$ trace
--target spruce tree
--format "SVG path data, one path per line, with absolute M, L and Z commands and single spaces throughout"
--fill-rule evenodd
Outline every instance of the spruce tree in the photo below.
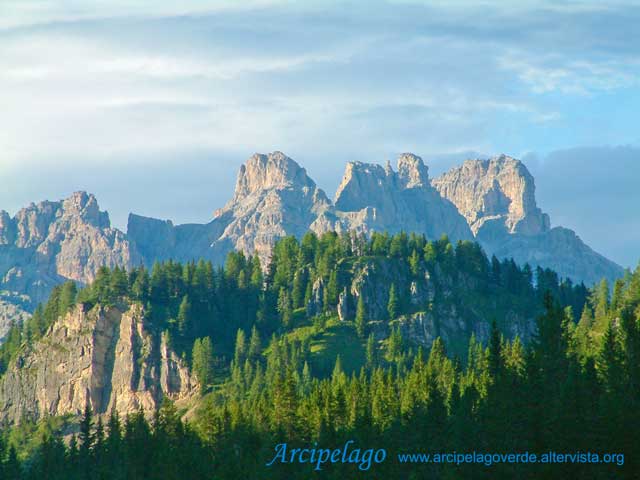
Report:
M 213 351 L 211 341 L 209 337 L 205 337 L 200 339 L 196 339 L 194 343 L 192 355 L 192 369 L 196 377 L 200 384 L 201 393 L 204 393 L 213 379 L 213 370 L 212 359 Z
M 304 306 L 304 297 L 306 289 L 306 271 L 297 271 L 294 276 L 292 292 L 292 301 L 294 309 L 300 308 Z
M 366 314 L 364 301 L 362 295 L 359 295 L 357 304 L 356 313 L 355 324 L 357 333 L 360 338 L 364 338 L 366 331 Z
M 502 364 L 502 346 L 501 335 L 495 320 L 492 321 L 489 345 L 489 367 L 491 375 L 495 378 L 500 373 Z
M 95 436 L 93 430 L 93 413 L 89 402 L 87 401 L 80 424 L 80 430 L 79 437 L 80 441 L 79 448 L 79 462 L 81 470 L 86 477 L 89 478 L 92 466 L 92 461 L 91 454 Z
M 277 304 L 277 309 L 280 315 L 281 323 L 286 329 L 291 326 L 292 317 L 292 313 L 291 300 L 288 291 L 282 286 L 279 291 L 278 299 Z
M 260 335 L 255 325 L 252 327 L 251 336 L 249 342 L 248 352 L 248 356 L 251 361 L 255 361 L 259 358 L 261 351 L 261 342 Z
M 622 355 L 617 333 L 613 326 L 612 322 L 609 322 L 603 336 L 601 348 L 598 357 L 597 367 L 605 389 L 610 392 L 616 392 L 623 386 L 623 376 Z
M 395 285 L 392 282 L 389 292 L 389 297 L 387 306 L 388 318 L 391 320 L 395 319 L 399 313 L 399 302 L 396 291 Z
M 372 369 L 376 367 L 377 363 L 377 353 L 375 341 L 373 334 L 369 334 L 367 341 L 366 348 L 366 360 L 368 369 Z
M 188 336 L 190 334 L 192 326 L 191 322 L 192 310 L 192 306 L 190 301 L 188 295 L 184 295 L 181 302 L 179 307 L 177 320 L 178 324 L 178 329 L 181 336 L 184 337 Z
M 244 362 L 247 355 L 247 347 L 246 343 L 244 330 L 238 329 L 236 336 L 235 348 L 234 359 L 234 363 L 236 367 L 241 366 Z

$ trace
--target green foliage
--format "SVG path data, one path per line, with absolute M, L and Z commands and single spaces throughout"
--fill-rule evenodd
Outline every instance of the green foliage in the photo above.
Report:
M 284 328 L 291 327 L 292 317 L 293 311 L 291 301 L 288 290 L 284 287 L 281 287 L 279 293 L 278 298 L 277 309 L 281 319 L 281 323 Z
M 201 386 L 201 392 L 205 392 L 213 380 L 213 349 L 211 340 L 208 336 L 200 339 L 196 339 L 193 346 L 192 359 L 192 370 Z
M 488 259 L 477 244 L 463 241 L 453 246 L 446 237 L 430 242 L 418 235 L 373 234 L 369 240 L 359 235 L 306 234 L 300 242 L 290 237 L 279 242 L 264 276 L 257 258 L 232 253 L 222 269 L 203 261 L 181 265 L 171 261 L 129 271 L 100 269 L 95 282 L 77 293 L 71 284 L 58 288 L 22 329 L 13 327 L 0 351 L 3 368 L 70 308 L 118 308 L 120 303 L 139 302 L 145 307 L 149 328 L 160 335 L 166 331 L 172 346 L 188 358 L 204 395 L 189 425 L 182 422 L 176 406 L 166 401 L 150 423 L 141 412 L 120 420 L 114 412 L 103 427 L 88 409 L 76 430 L 81 433 L 66 444 L 60 440 L 61 428 L 16 428 L 4 434 L 0 451 L 0 473 L 11 478 L 185 478 L 310 478 L 315 474 L 304 466 L 282 465 L 267 471 L 263 465 L 273 456 L 273 446 L 283 441 L 296 446 L 339 446 L 350 438 L 368 446 L 382 445 L 389 452 L 414 451 L 618 451 L 627 454 L 625 468 L 602 465 L 549 465 L 523 470 L 521 465 L 497 464 L 485 471 L 471 465 L 430 465 L 406 467 L 391 461 L 373 468 L 379 478 L 513 478 L 633 478 L 640 467 L 640 448 L 631 425 L 640 424 L 640 268 L 613 286 L 612 295 L 604 282 L 592 290 L 558 278 L 553 271 L 518 266 L 511 260 Z M 419 311 L 432 312 L 439 306 L 458 309 L 463 317 L 472 310 L 494 319 L 486 345 L 473 337 L 461 346 L 437 338 L 427 352 L 402 336 L 398 315 Z M 361 265 L 369 265 L 371 276 L 383 271 L 390 277 L 387 312 L 391 320 L 367 323 L 370 307 L 359 294 L 354 321 L 339 322 L 334 312 L 339 288 L 351 284 Z M 507 337 L 507 311 L 538 315 L 536 337 L 527 344 Z M 306 319 L 304 307 L 312 297 L 311 285 L 320 278 L 327 287 L 323 313 Z M 325 478 L 351 478 L 360 474 L 353 466 L 335 466 Z M 408 302 L 411 281 L 423 292 L 432 287 L 430 299 Z M 456 360 L 447 355 L 467 351 Z M 572 312 L 582 314 L 576 326 Z
M 358 335 L 362 338 L 364 338 L 366 331 L 366 324 L 367 320 L 366 315 L 366 309 L 363 297 L 361 294 L 358 298 L 356 311 L 355 324 Z
M 396 291 L 395 285 L 392 283 L 389 291 L 389 295 L 387 307 L 388 317 L 391 320 L 395 319 L 399 313 L 399 300 Z

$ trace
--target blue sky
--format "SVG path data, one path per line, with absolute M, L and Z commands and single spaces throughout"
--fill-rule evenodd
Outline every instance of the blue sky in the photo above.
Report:
M 552 223 L 573 227 L 588 244 L 625 266 L 635 266 L 640 258 L 640 132 L 638 118 L 640 103 L 640 2 L 544 2 L 464 1 L 327 2 L 83 1 L 4 0 L 0 1 L 0 206 L 12 213 L 31 201 L 60 198 L 79 188 L 94 192 L 117 226 L 124 227 L 128 211 L 184 222 L 205 222 L 230 196 L 238 167 L 251 153 L 281 150 L 300 162 L 331 196 L 349 159 L 382 163 L 410 150 L 426 159 L 435 175 L 468 156 L 506 153 L 524 160 L 536 177 L 541 207 L 551 215 Z

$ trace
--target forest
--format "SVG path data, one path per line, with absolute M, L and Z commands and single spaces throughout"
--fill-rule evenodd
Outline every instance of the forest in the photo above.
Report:
M 168 399 L 152 416 L 141 411 L 121 418 L 116 411 L 99 417 L 88 406 L 80 419 L 54 417 L 4 428 L 0 442 L 0 478 L 33 479 L 158 479 L 191 478 L 370 478 L 598 478 L 635 478 L 640 468 L 640 442 L 633 426 L 640 425 L 640 268 L 610 285 L 605 280 L 591 288 L 562 279 L 550 270 L 516 265 L 514 261 L 488 258 L 476 242 L 451 243 L 446 237 L 433 241 L 413 235 L 307 234 L 300 241 L 290 236 L 277 242 L 266 270 L 257 257 L 232 252 L 222 268 L 203 261 L 181 264 L 170 261 L 130 270 L 101 268 L 90 286 L 62 283 L 23 326 L 13 326 L 0 349 L 0 373 L 10 367 L 20 353 L 38 342 L 59 317 L 75 307 L 143 305 L 148 328 L 169 338 L 170 344 L 188 364 L 202 387 L 195 415 L 189 419 Z M 588 452 L 624 454 L 624 463 L 492 464 L 402 464 L 398 453 L 451 452 Z M 491 327 L 485 339 L 472 335 L 447 342 L 438 337 L 427 347 L 403 335 L 402 319 L 454 303 L 462 313 L 471 304 Z M 286 443 L 293 448 L 341 448 L 348 440 L 364 449 L 386 449 L 387 459 L 364 472 L 355 464 L 333 464 L 316 471 L 313 464 L 270 463 L 279 444 Z M 364 268 L 374 264 L 393 272 L 384 294 L 384 310 L 378 311 L 351 287 Z M 533 333 L 528 339 L 509 334 L 507 310 L 533 318 Z M 432 295 L 419 303 L 410 301 L 412 285 L 431 285 Z M 347 314 L 341 320 L 337 313 L 341 300 Z

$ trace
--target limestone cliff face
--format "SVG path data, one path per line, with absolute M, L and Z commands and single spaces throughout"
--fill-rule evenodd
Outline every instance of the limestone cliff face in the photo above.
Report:
M 6 301 L 30 310 L 38 303 L 46 300 L 53 286 L 68 279 L 84 283 L 92 281 L 100 266 L 113 267 L 117 265 L 126 267 L 139 263 L 139 256 L 122 232 L 111 227 L 107 212 L 100 211 L 96 198 L 84 192 L 77 192 L 65 200 L 54 202 L 47 201 L 31 205 L 21 210 L 12 218 L 4 211 L 0 211 L 0 289 L 8 292 Z M 1 331 L 7 325 L 0 325 Z M 25 294 L 28 300 L 24 301 Z
M 308 229 L 320 234 L 329 231 L 341 232 L 351 230 L 366 233 L 376 231 L 424 233 L 431 240 L 446 234 L 453 240 L 478 240 L 489 254 L 556 269 L 560 275 L 592 284 L 604 277 L 614 279 L 623 274 L 621 267 L 594 252 L 570 231 L 551 229 L 549 217 L 536 204 L 534 179 L 519 160 L 503 155 L 487 160 L 471 160 L 436 179 L 429 179 L 428 168 L 418 156 L 408 153 L 399 156 L 396 171 L 390 166 L 354 162 L 348 163 L 333 204 L 296 162 L 279 151 L 267 155 L 255 154 L 240 168 L 233 197 L 224 208 L 217 210 L 211 223 L 174 226 L 171 222 L 130 215 L 128 237 L 141 253 L 146 264 L 170 258 L 182 261 L 204 258 L 221 264 L 230 250 L 238 249 L 250 254 L 257 254 L 266 268 L 274 241 L 286 235 L 302 236 Z
M 380 231 L 397 232 L 401 230 L 409 232 L 423 233 L 430 239 L 436 239 L 446 233 L 453 240 L 473 239 L 472 234 L 464 219 L 451 202 L 441 196 L 429 183 L 428 168 L 419 157 L 412 154 L 402 154 L 398 160 L 396 173 L 388 163 L 385 169 L 378 165 L 353 162 L 348 164 L 344 176 L 336 194 L 335 203 L 336 213 L 341 218 L 341 228 L 365 232 Z
M 172 258 L 179 260 L 205 258 L 221 263 L 229 251 L 235 249 L 259 256 L 264 266 L 268 264 L 272 246 L 278 239 L 288 235 L 300 237 L 310 230 L 318 233 L 353 230 L 361 232 L 383 231 L 396 232 L 401 230 L 423 233 L 433 240 L 446 233 L 454 240 L 474 238 L 467 224 L 451 202 L 442 198 L 429 182 L 428 168 L 418 156 L 403 153 L 398 160 L 398 172 L 372 164 L 349 163 L 333 204 L 299 165 L 281 152 L 274 152 L 267 155 L 255 154 L 240 169 L 233 198 L 222 208 L 215 212 L 213 221 L 205 225 L 186 225 L 174 226 L 169 222 L 130 215 L 128 234 L 148 263 L 158 259 Z
M 87 402 L 97 414 L 109 413 L 113 407 L 121 414 L 131 413 L 141 408 L 147 412 L 153 412 L 164 396 L 178 400 L 194 395 L 196 386 L 188 369 L 168 346 L 165 339 L 147 330 L 142 306 L 133 305 L 125 307 L 96 307 L 86 312 L 80 305 L 57 321 L 42 338 L 27 351 L 23 352 L 11 365 L 0 381 L 0 423 L 15 423 L 25 417 L 39 419 L 46 415 L 81 414 Z
M 16 290 L 31 296 L 33 300 L 40 301 L 45 299 L 46 288 L 38 288 L 43 284 L 57 281 L 60 277 L 84 283 L 92 281 L 99 267 L 129 266 L 137 260 L 137 253 L 131 247 L 125 235 L 117 229 L 111 228 L 107 212 L 100 211 L 95 196 L 83 192 L 77 192 L 63 201 L 33 204 L 19 211 L 12 220 L 5 211 L 0 212 L 0 272 L 3 276 L 2 287 L 8 290 Z
M 274 152 L 267 155 L 255 154 L 242 166 L 238 174 L 234 196 L 225 206 L 215 212 L 213 221 L 205 225 L 184 225 L 174 226 L 168 221 L 161 221 L 133 215 L 129 216 L 128 235 L 142 253 L 148 264 L 157 259 L 171 258 L 182 261 L 203 258 L 222 263 L 229 251 L 236 249 L 249 254 L 257 254 L 266 268 L 272 247 L 277 239 L 288 235 L 301 236 L 312 228 L 325 231 L 334 228 L 335 222 L 331 203 L 324 193 L 295 161 L 280 152 Z
M 613 280 L 623 275 L 623 268 L 592 250 L 571 230 L 560 227 L 550 228 L 550 219 L 536 204 L 534 178 L 520 161 L 504 155 L 487 160 L 468 160 L 462 166 L 454 168 L 432 182 L 440 194 L 453 202 L 467 221 L 474 234 L 489 255 L 494 254 L 500 258 L 514 258 L 518 263 L 554 269 L 561 276 L 593 285 L 604 277 Z
M 489 303 L 481 307 L 473 299 L 475 295 L 481 296 L 481 286 L 474 277 L 461 273 L 455 276 L 436 267 L 434 271 L 425 270 L 420 278 L 413 278 L 407 266 L 387 259 L 362 259 L 354 265 L 346 291 L 350 294 L 351 305 L 345 304 L 340 307 L 354 315 L 354 306 L 361 296 L 366 306 L 366 317 L 371 321 L 370 328 L 378 340 L 387 338 L 392 327 L 399 327 L 405 338 L 416 344 L 429 348 L 436 337 L 441 337 L 453 353 L 465 356 L 468 340 L 473 334 L 479 341 L 488 342 L 491 323 L 499 311 L 500 330 L 509 338 L 519 337 L 525 341 L 529 340 L 535 331 L 535 309 L 531 306 L 515 305 L 504 299 L 492 297 Z M 400 297 L 406 301 L 416 313 L 401 316 L 389 323 L 387 309 L 391 283 Z
M 301 236 L 308 231 L 314 222 L 331 208 L 331 204 L 323 191 L 319 189 L 303 168 L 281 152 L 275 152 L 267 155 L 255 154 L 242 166 L 238 175 L 234 197 L 226 206 L 215 213 L 215 218 L 223 221 L 226 226 L 217 242 L 232 245 L 239 250 L 258 254 L 265 265 L 270 255 L 271 249 L 277 239 L 288 235 Z
M 515 233 L 533 235 L 549 230 L 549 217 L 536 206 L 534 179 L 521 161 L 502 155 L 488 160 L 469 160 L 433 181 L 433 185 L 441 195 L 454 203 L 460 212 L 466 219 L 475 235 L 478 235 L 487 222 L 498 223 L 510 234 Z

